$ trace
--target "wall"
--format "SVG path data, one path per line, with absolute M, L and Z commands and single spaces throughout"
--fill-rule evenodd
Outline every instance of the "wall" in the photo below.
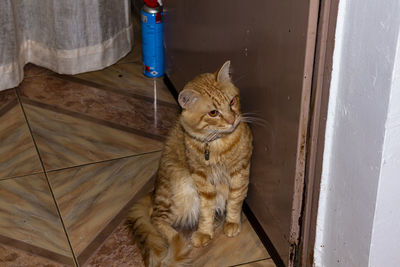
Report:
M 391 93 L 387 119 L 385 127 L 386 131 L 385 136 L 382 155 L 381 174 L 378 187 L 375 216 L 373 225 L 372 238 L 370 252 L 370 266 L 398 266 L 400 259 L 398 251 L 400 232 L 399 221 L 400 223 L 400 212 L 398 206 L 400 202 L 400 196 L 399 192 L 400 186 L 400 100 L 400 38 L 397 45 L 397 51 L 395 59 L 395 66 L 393 72 Z
M 398 247 L 392 234 L 398 230 L 396 224 L 400 215 L 395 206 L 399 199 L 396 190 L 400 184 L 397 178 L 399 174 L 400 112 L 398 107 L 400 103 L 398 73 L 395 72 L 400 61 L 398 53 L 400 16 L 400 4 L 398 0 L 377 1 L 373 0 L 342 0 L 339 5 L 333 66 L 325 141 L 325 145 L 314 257 L 315 266 L 377 266 L 395 266 L 400 260 L 399 254 L 393 250 Z

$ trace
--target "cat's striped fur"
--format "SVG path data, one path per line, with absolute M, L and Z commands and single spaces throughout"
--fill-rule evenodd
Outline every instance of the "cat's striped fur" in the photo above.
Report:
M 247 193 L 249 179 L 250 161 L 252 150 L 252 136 L 249 126 L 243 121 L 240 112 L 239 90 L 232 84 L 229 73 L 230 63 L 228 60 L 216 74 L 207 73 L 200 75 L 187 84 L 179 96 L 179 102 L 183 109 L 181 116 L 167 138 L 161 159 L 154 190 L 152 194 L 143 199 L 133 207 L 129 215 L 129 222 L 133 233 L 141 248 L 146 266 L 180 266 L 188 264 L 189 243 L 174 229 L 181 227 L 191 227 L 197 229 L 191 236 L 191 244 L 196 247 L 207 245 L 214 235 L 214 216 L 216 212 L 226 215 L 224 226 L 224 231 L 227 236 L 232 237 L 238 234 L 241 228 L 241 210 L 243 201 Z

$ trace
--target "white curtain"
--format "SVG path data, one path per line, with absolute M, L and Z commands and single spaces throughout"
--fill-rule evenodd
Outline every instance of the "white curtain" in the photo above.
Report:
M 68 74 L 74 74 L 101 69 L 114 63 L 129 52 L 133 43 L 133 34 L 131 18 L 130 0 L 0 0 L 0 90 L 17 86 L 23 80 L 23 66 L 29 62 L 45 67 L 59 73 Z

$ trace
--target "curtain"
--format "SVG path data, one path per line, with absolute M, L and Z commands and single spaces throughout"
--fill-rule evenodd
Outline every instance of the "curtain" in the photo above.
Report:
M 131 18 L 130 0 L 0 0 L 0 90 L 17 86 L 23 80 L 23 68 L 26 63 L 30 62 L 63 74 L 74 74 L 101 69 L 114 63 L 130 51 L 133 43 L 133 34 Z

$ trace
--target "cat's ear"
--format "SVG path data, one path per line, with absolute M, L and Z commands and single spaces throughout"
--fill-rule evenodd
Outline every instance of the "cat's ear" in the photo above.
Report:
M 216 76 L 216 80 L 219 82 L 223 83 L 227 82 L 231 82 L 230 71 L 230 60 L 229 60 L 225 62 L 221 68 L 217 71 Z
M 189 109 L 194 106 L 195 103 L 199 100 L 200 96 L 198 93 L 190 89 L 183 89 L 185 90 L 181 91 L 178 97 L 178 101 L 180 105 L 183 109 Z

